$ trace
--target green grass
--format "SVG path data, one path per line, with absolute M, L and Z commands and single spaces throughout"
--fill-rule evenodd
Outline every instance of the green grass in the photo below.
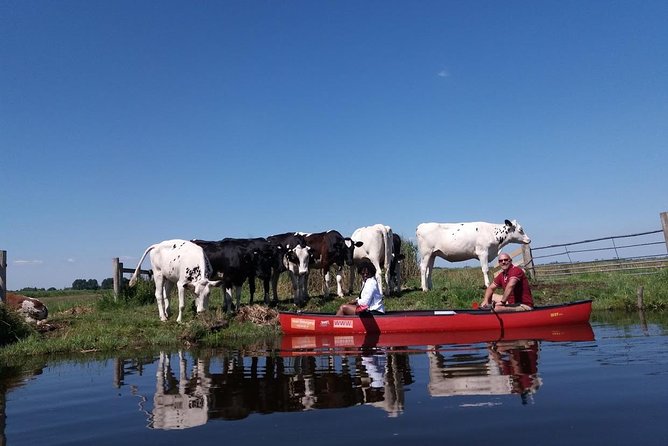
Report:
M 8 345 L 0 346 L 0 362 L 8 363 L 33 355 L 86 352 L 110 352 L 125 349 L 237 346 L 253 341 L 271 340 L 281 331 L 276 325 L 260 325 L 249 322 L 238 316 L 223 314 L 220 290 L 212 292 L 210 310 L 198 316 L 194 312 L 192 295 L 188 293 L 183 324 L 176 323 L 174 314 L 164 323 L 159 320 L 151 282 L 140 282 L 137 288 L 129 289 L 116 301 L 110 292 L 74 292 L 68 295 L 61 292 L 46 293 L 39 297 L 49 308 L 48 323 L 54 330 L 41 332 L 23 322 L 12 312 L 0 306 L 0 339 Z M 668 306 L 668 269 L 652 275 L 634 276 L 621 273 L 584 274 L 550 282 L 532 281 L 532 288 L 536 304 L 541 305 L 593 298 L 595 310 L 622 310 L 628 313 L 636 311 L 638 288 L 643 287 L 645 309 L 651 312 L 663 312 Z M 458 269 L 436 269 L 433 276 L 434 290 L 423 293 L 419 288 L 419 276 L 414 272 L 405 283 L 401 296 L 388 296 L 385 300 L 387 310 L 450 308 L 471 308 L 473 302 L 479 302 L 484 292 L 480 269 L 471 267 Z M 315 272 L 310 289 L 311 297 L 303 311 L 333 312 L 352 297 L 340 298 L 331 295 L 325 299 L 320 292 L 321 280 Z M 287 296 L 292 292 L 286 279 L 281 283 L 278 310 L 294 310 L 295 306 Z M 247 287 L 242 296 L 242 305 L 247 304 L 249 297 Z M 173 314 L 177 307 L 177 297 L 171 296 Z

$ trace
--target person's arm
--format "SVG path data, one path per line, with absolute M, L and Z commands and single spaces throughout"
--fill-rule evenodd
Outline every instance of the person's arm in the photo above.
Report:
M 517 277 L 513 276 L 511 277 L 510 277 L 506 286 L 504 290 L 503 297 L 501 304 L 504 305 L 506 304 L 509 297 L 513 292 L 514 287 L 518 283 L 519 279 Z
M 499 286 L 494 282 L 493 282 L 486 288 L 484 296 L 483 303 L 484 304 L 490 304 L 491 302 L 491 298 L 493 294 L 494 290 Z

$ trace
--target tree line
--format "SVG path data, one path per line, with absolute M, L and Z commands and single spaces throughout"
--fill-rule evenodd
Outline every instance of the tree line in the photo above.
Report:
M 113 289 L 113 278 L 105 278 L 100 285 L 96 279 L 77 279 L 73 281 L 71 287 L 65 289 L 80 290 L 92 290 L 109 289 Z M 54 287 L 51 287 L 47 289 L 43 288 L 29 287 L 24 287 L 19 291 L 54 291 L 58 290 Z

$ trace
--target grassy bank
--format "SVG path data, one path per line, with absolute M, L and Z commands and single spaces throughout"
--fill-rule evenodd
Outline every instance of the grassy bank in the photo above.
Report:
M 270 321 L 272 313 L 262 306 L 244 306 L 236 316 L 228 316 L 222 312 L 220 291 L 213 292 L 209 311 L 196 317 L 189 304 L 183 324 L 177 324 L 172 317 L 167 323 L 159 322 L 151 282 L 145 282 L 129 291 L 116 302 L 108 292 L 62 294 L 62 292 L 42 293 L 38 296 L 50 308 L 48 323 L 39 328 L 23 324 L 0 306 L 0 338 L 9 343 L 0 348 L 0 362 L 9 363 L 31 355 L 83 352 L 108 352 L 124 349 L 163 348 L 167 349 L 194 346 L 232 346 L 273 337 L 280 333 L 280 329 Z M 531 285 L 537 305 L 593 298 L 595 310 L 615 310 L 636 311 L 638 288 L 643 287 L 645 307 L 648 312 L 664 311 L 668 306 L 668 270 L 656 274 L 641 276 L 632 276 L 619 273 L 605 273 L 574 276 L 566 280 L 547 282 L 536 281 Z M 437 269 L 434 274 L 434 290 L 426 292 L 419 291 L 419 278 L 414 273 L 406 282 L 402 295 L 385 298 L 387 310 L 449 308 L 468 308 L 482 297 L 481 274 L 478 268 L 459 269 Z M 345 299 L 331 297 L 324 299 L 319 291 L 321 284 L 319 280 L 314 280 L 310 292 L 312 297 L 303 310 L 312 311 L 334 312 Z M 295 307 L 285 296 L 278 304 L 277 310 L 291 310 Z M 280 295 L 289 295 L 288 284 L 283 282 Z M 242 304 L 248 301 L 247 290 L 242 298 Z M 172 297 L 172 309 L 176 309 L 176 298 Z

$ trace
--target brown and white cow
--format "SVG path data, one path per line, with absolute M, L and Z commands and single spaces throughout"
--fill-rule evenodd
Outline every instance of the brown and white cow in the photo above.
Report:
M 327 298 L 329 295 L 330 273 L 330 268 L 336 264 L 337 269 L 336 277 L 337 285 L 337 296 L 344 297 L 342 285 L 342 275 L 343 265 L 353 265 L 353 252 L 355 248 L 363 245 L 362 241 L 354 241 L 348 237 L 343 237 L 336 229 L 324 232 L 307 234 L 301 233 L 305 238 L 310 251 L 311 260 L 309 264 L 309 268 L 314 269 L 321 269 L 324 277 L 323 286 L 323 297 Z M 305 283 L 308 284 L 308 272 Z M 297 304 L 305 304 L 304 300 Z
M 149 246 L 144 252 L 130 281 L 129 285 L 134 286 L 137 280 L 142 262 L 150 252 L 154 283 L 156 288 L 155 292 L 160 320 L 166 321 L 169 314 L 169 296 L 172 286 L 176 283 L 179 299 L 179 308 L 177 322 L 182 322 L 182 313 L 185 306 L 185 287 L 192 288 L 196 296 L 197 313 L 203 312 L 207 308 L 210 291 L 212 286 L 217 286 L 220 282 L 208 280 L 212 273 L 211 266 L 201 247 L 187 240 L 174 239 L 165 241 Z
M 22 295 L 10 292 L 7 292 L 5 304 L 10 308 L 18 312 L 29 322 L 34 322 L 48 318 L 48 309 L 44 303 L 37 299 Z

